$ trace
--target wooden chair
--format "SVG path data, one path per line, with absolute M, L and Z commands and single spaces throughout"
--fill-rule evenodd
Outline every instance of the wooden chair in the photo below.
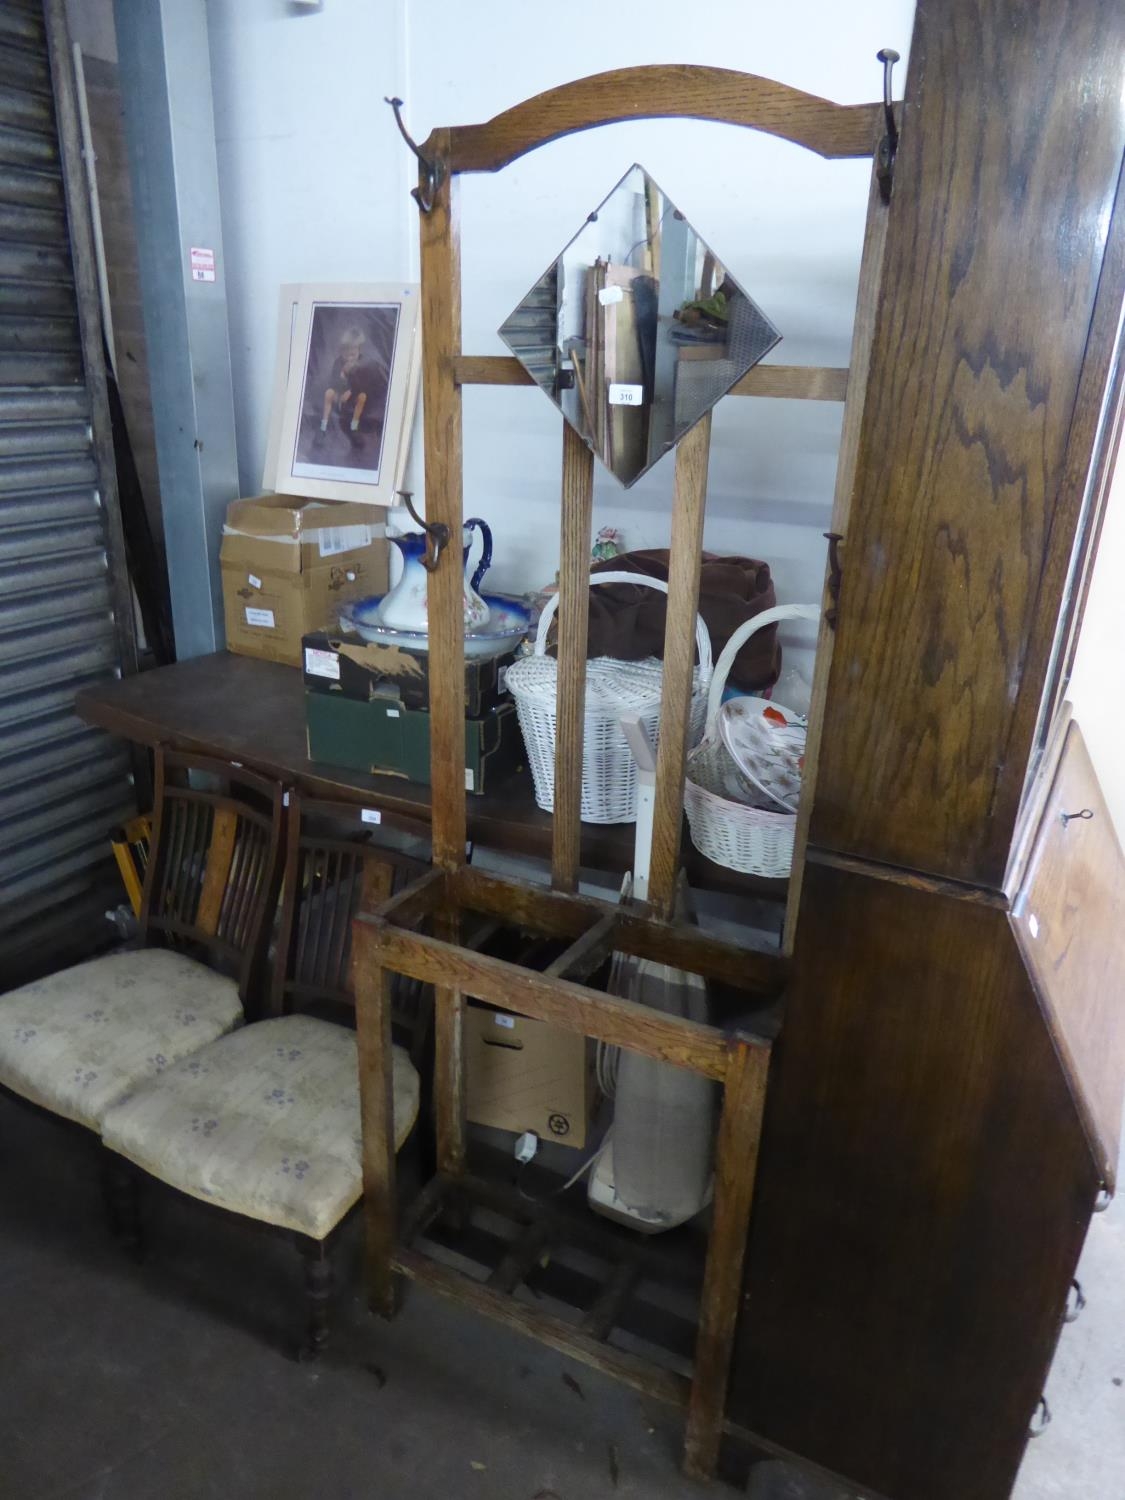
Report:
M 95 958 L 0 996 L 0 1085 L 18 1097 L 98 1133 L 105 1111 L 131 1091 L 240 1024 L 248 1003 L 253 1008 L 269 914 L 276 908 L 284 825 L 282 786 L 228 763 L 157 750 L 154 829 L 140 916 L 141 947 Z M 212 789 L 189 784 L 190 773 L 209 773 Z
M 134 916 L 139 920 L 143 903 L 143 892 L 144 880 L 151 848 L 152 820 L 150 815 L 144 813 L 130 820 L 111 834 L 111 846 Z
M 391 896 L 396 869 L 416 877 L 424 861 L 372 841 L 371 826 L 380 813 L 347 805 L 306 801 L 291 795 L 284 886 L 269 1017 L 221 1038 L 143 1084 L 105 1114 L 103 1143 L 123 1161 L 183 1193 L 255 1222 L 290 1231 L 304 1260 L 308 1323 L 300 1354 L 313 1358 L 327 1342 L 334 1275 L 331 1253 L 334 1234 L 362 1196 L 362 1175 L 358 1059 L 354 1028 L 331 1019 L 343 1008 L 353 1020 L 351 918 Z M 401 1148 L 417 1119 L 421 1090 L 419 1067 L 429 1028 L 429 1009 L 420 987 L 404 984 L 395 991 L 393 1087 L 394 1140 Z

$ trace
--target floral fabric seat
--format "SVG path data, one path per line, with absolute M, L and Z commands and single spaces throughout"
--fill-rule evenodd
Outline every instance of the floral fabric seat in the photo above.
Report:
M 134 1086 L 159 1076 L 164 1070 L 242 1024 L 243 1009 L 235 981 L 182 954 L 167 949 L 153 948 L 107 955 L 70 968 L 0 996 L 0 1085 L 56 1114 L 98 1131 L 105 1111 Z
M 105 1144 L 156 1178 L 188 1194 L 259 1221 L 287 1228 L 316 1240 L 324 1239 L 362 1195 L 361 1133 L 356 1034 L 342 1026 L 299 1014 L 255 1023 L 203 1049 L 138 1087 L 105 1115 L 102 1132 Z M 421 1081 L 406 1052 L 394 1047 L 394 1124 L 396 1149 L 406 1140 L 418 1114 Z

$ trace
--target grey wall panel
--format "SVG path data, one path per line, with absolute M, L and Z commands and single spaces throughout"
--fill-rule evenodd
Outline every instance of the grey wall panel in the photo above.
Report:
M 115 0 L 116 33 L 138 248 L 163 517 L 177 655 L 180 660 L 222 648 L 224 636 L 219 550 L 227 504 L 239 494 L 226 293 L 205 0 Z M 190 272 L 190 248 L 207 247 L 215 252 L 216 274 L 214 281 L 194 282 Z

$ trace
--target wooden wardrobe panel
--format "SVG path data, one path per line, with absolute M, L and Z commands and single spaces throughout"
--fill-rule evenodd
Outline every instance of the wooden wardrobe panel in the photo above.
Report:
M 1099 1181 L 1085 1136 L 1004 911 L 905 884 L 811 863 L 806 875 L 786 1017 L 772 1066 L 729 1411 L 738 1424 L 891 1500 L 1000 1500 L 1008 1495 L 1048 1366 Z
M 1067 1072 L 1100 1169 L 1108 1185 L 1115 1183 L 1125 1082 L 1125 862 L 1079 727 L 1071 721 L 1011 922 Z
M 1088 338 L 1125 139 L 1121 94 L 1125 9 L 1118 0 L 1055 0 L 1011 8 L 989 0 L 919 0 L 853 503 L 842 554 L 842 589 L 810 836 L 812 844 L 999 888 L 1008 856 L 1082 499 L 1082 483 L 1063 483 L 1084 353 L 1110 367 L 1113 350 Z

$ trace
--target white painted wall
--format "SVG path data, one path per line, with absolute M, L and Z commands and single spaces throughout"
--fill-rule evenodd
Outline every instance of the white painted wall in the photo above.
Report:
M 286 282 L 399 280 L 408 272 L 415 230 L 408 155 L 400 144 L 383 97 L 402 88 L 405 72 L 404 0 L 326 0 L 322 10 L 311 10 L 284 0 L 207 0 L 217 151 L 219 168 L 241 494 L 260 494 L 274 369 L 279 286 Z
M 875 99 L 882 85 L 876 50 L 886 44 L 907 55 L 914 0 L 790 0 L 718 0 L 694 13 L 678 0 L 652 0 L 642 9 L 573 0 L 563 9 L 513 0 L 325 0 L 315 12 L 280 0 L 208 0 L 242 492 L 260 488 L 273 359 L 277 286 L 283 281 L 394 279 L 417 273 L 413 166 L 382 97 L 400 93 L 417 139 L 437 125 L 480 121 L 536 92 L 601 69 L 654 62 L 710 63 L 763 74 L 844 103 Z M 847 364 L 870 168 L 867 162 L 823 162 L 800 148 L 733 127 L 669 121 L 623 124 L 551 144 L 501 173 L 462 179 L 464 351 L 505 353 L 494 330 L 632 161 L 642 162 L 784 333 L 771 359 L 780 363 Z M 714 425 L 706 545 L 768 559 L 782 602 L 819 598 L 842 410 L 836 404 L 725 399 Z M 518 590 L 550 580 L 558 564 L 559 418 L 540 391 L 492 388 L 465 392 L 465 506 L 492 521 L 498 542 L 493 584 Z M 668 537 L 673 462 L 667 458 L 628 493 L 598 467 L 595 523 L 623 526 L 629 546 L 664 546 Z

